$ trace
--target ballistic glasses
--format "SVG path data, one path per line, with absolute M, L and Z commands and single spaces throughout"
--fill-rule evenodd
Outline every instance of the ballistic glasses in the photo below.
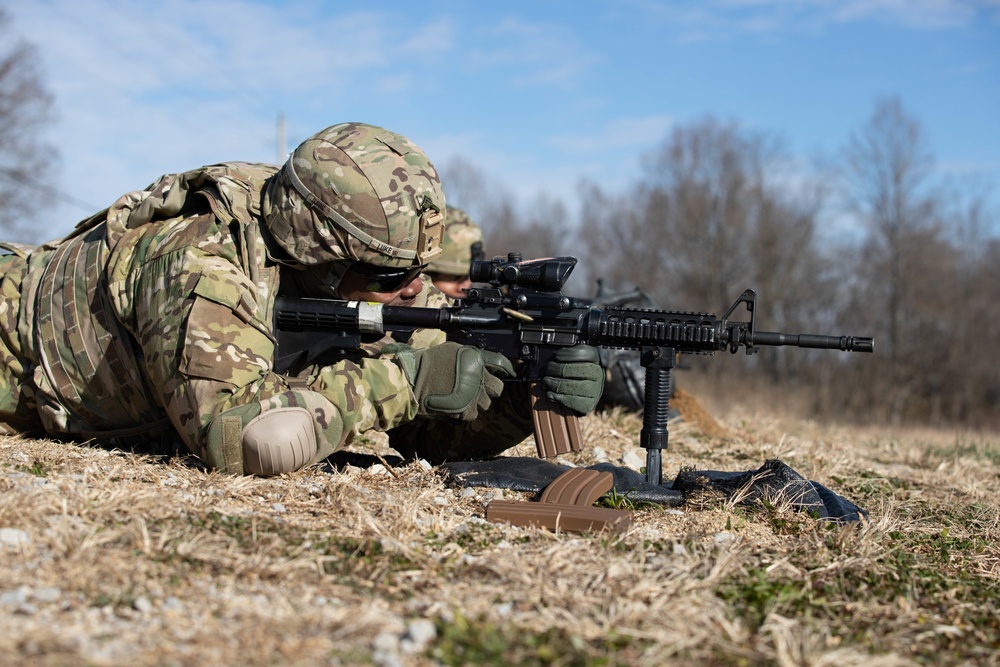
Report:
M 367 279 L 366 290 L 372 292 L 393 292 L 406 286 L 426 268 L 427 264 L 403 268 L 380 267 L 360 262 L 355 262 L 350 268 Z

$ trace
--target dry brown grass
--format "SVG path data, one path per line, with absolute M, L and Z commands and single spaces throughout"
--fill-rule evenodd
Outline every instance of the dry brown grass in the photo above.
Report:
M 211 473 L 189 460 L 146 457 L 89 447 L 10 437 L 0 440 L 0 587 L 0 663 L 7 665 L 619 664 L 624 665 L 694 664 L 865 665 L 995 663 L 999 632 L 1000 445 L 994 435 L 836 428 L 790 418 L 718 410 L 711 434 L 690 420 L 673 425 L 663 473 L 672 476 L 681 466 L 746 471 L 775 456 L 869 509 L 867 526 L 831 526 L 780 506 L 750 507 L 709 499 L 680 511 L 638 507 L 631 531 L 620 537 L 561 534 L 484 523 L 484 504 L 502 491 L 450 489 L 438 472 L 416 463 L 384 469 L 377 457 L 394 462 L 383 442 L 372 440 L 339 472 L 327 465 L 272 479 L 232 478 Z M 613 411 L 583 420 L 589 450 L 566 457 L 571 463 L 616 462 L 638 442 L 639 418 Z M 528 454 L 535 448 L 528 442 L 512 453 Z

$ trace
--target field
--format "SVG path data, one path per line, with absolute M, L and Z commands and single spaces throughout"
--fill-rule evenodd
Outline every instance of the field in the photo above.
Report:
M 272 479 L 232 478 L 210 473 L 188 458 L 147 456 L 17 437 L 0 438 L 0 663 L 7 665 L 663 665 L 935 665 L 1000 663 L 1000 435 L 839 427 L 743 409 L 726 409 L 691 401 L 682 421 L 671 424 L 671 447 L 664 457 L 665 478 L 685 467 L 747 471 L 774 457 L 866 508 L 868 523 L 833 526 L 775 501 L 753 507 L 709 496 L 675 510 L 609 501 L 634 511 L 632 528 L 623 535 L 557 533 L 485 523 L 484 506 L 492 498 L 528 498 L 510 491 L 451 488 L 440 472 L 418 462 L 404 463 L 375 438 L 315 468 Z M 638 447 L 639 417 L 614 411 L 584 418 L 587 450 L 565 458 L 573 464 L 616 461 Z

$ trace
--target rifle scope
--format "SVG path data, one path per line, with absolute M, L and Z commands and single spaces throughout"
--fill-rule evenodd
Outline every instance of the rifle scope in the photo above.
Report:
M 563 257 L 523 260 L 520 253 L 509 253 L 506 258 L 496 257 L 490 260 L 472 260 L 470 264 L 470 278 L 473 283 L 488 283 L 494 286 L 505 286 L 520 287 L 552 292 L 560 291 L 578 261 L 575 257 Z

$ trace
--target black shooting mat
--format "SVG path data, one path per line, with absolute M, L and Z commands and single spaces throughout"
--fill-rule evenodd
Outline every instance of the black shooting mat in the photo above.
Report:
M 657 486 L 647 483 L 643 475 L 631 469 L 607 463 L 600 463 L 587 468 L 613 473 L 614 484 L 609 494 L 636 502 L 647 502 L 673 507 L 683 506 L 687 498 L 698 494 L 715 493 L 727 499 L 740 493 L 740 504 L 750 504 L 767 499 L 782 499 L 798 510 L 808 512 L 818 518 L 839 522 L 856 522 L 868 517 L 866 511 L 819 483 L 808 480 L 778 459 L 770 459 L 756 470 L 737 472 L 683 469 L 675 479 Z M 486 461 L 454 462 L 442 464 L 450 482 L 456 486 L 502 488 L 516 491 L 539 493 L 570 467 L 531 457 L 505 457 Z

